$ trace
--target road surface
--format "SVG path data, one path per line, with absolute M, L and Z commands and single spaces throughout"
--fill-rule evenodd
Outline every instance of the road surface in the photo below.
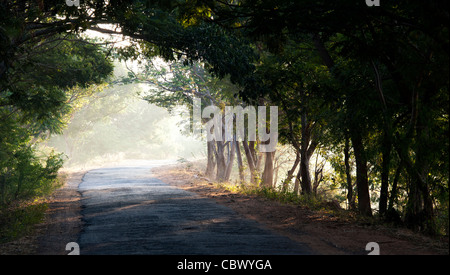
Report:
M 310 250 L 305 246 L 273 232 L 254 221 L 242 218 L 232 210 L 213 201 L 195 194 L 169 185 L 153 177 L 151 173 L 152 165 L 140 165 L 97 169 L 89 171 L 84 177 L 78 188 L 81 194 L 82 212 L 84 226 L 78 240 L 81 255 L 90 254 L 115 255 L 132 254 L 157 255 L 286 255 L 311 254 Z

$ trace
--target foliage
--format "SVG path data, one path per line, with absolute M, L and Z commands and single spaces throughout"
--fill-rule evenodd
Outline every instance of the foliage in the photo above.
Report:
M 19 42 L 21 34 L 9 20 L 21 21 L 20 17 L 15 18 L 8 14 L 3 14 L 5 18 L 0 29 L 2 39 L 1 43 L 2 55 L 0 75 L 0 206 L 4 207 L 18 201 L 24 201 L 49 194 L 55 187 L 57 172 L 62 166 L 62 155 L 52 152 L 45 156 L 40 155 L 36 149 L 36 145 L 42 140 L 54 133 L 60 133 L 63 128 L 72 109 L 71 104 L 82 94 L 81 90 L 103 82 L 112 71 L 112 65 L 103 48 L 82 39 L 76 35 L 59 33 L 52 36 L 34 37 L 15 45 L 10 43 Z
M 44 214 L 48 207 L 48 204 L 44 202 L 34 202 L 34 203 L 22 205 L 21 206 L 5 208 L 0 208 L 0 243 L 8 242 L 9 241 L 14 240 L 32 232 L 35 224 L 42 222 L 44 218 Z
M 229 77 L 232 83 L 239 85 L 239 97 L 247 103 L 263 101 L 283 106 L 281 121 L 281 142 L 298 146 L 303 159 L 302 187 L 307 187 L 307 153 L 319 145 L 334 151 L 341 157 L 345 142 L 351 146 L 352 161 L 350 167 L 342 163 L 342 157 L 335 158 L 335 167 L 349 180 L 356 175 L 357 203 L 361 214 L 371 216 L 374 208 L 386 219 L 388 211 L 399 211 L 407 226 L 434 234 L 437 230 L 437 217 L 448 214 L 449 148 L 449 74 L 448 1 L 436 0 L 431 1 L 405 0 L 384 3 L 379 7 L 367 7 L 363 1 L 269 0 L 213 1 L 147 1 L 141 0 L 99 1 L 81 1 L 81 8 L 69 7 L 62 1 L 3 1 L 1 5 L 0 46 L 0 120 L 1 134 L 0 160 L 5 164 L 15 145 L 26 144 L 39 133 L 59 131 L 61 124 L 53 123 L 67 113 L 64 90 L 79 82 L 81 87 L 98 82 L 109 70 L 100 61 L 95 50 L 71 51 L 72 59 L 58 55 L 42 55 L 40 48 L 53 45 L 68 33 L 72 35 L 87 29 L 128 36 L 140 50 L 132 46 L 121 49 L 118 54 L 126 59 L 145 56 L 147 60 L 159 55 L 168 61 L 183 60 L 187 66 L 198 60 L 213 77 Z M 182 86 L 185 92 L 195 87 L 192 82 L 200 80 L 185 73 L 189 70 L 178 66 L 179 74 L 171 87 Z M 93 66 L 81 66 L 77 58 L 86 58 L 87 53 L 94 60 L 82 60 L 106 68 L 93 72 Z M 162 104 L 168 105 L 183 101 L 187 94 L 175 93 Z M 73 83 L 67 76 L 75 72 L 62 67 L 77 69 Z M 117 24 L 115 29 L 104 28 L 101 23 Z M 40 71 L 57 77 L 44 77 L 40 83 Z M 53 63 L 61 65 L 60 71 L 51 69 Z M 130 80 L 139 78 L 131 74 Z
M 278 202 L 296 205 L 307 209 L 319 211 L 327 211 L 332 212 L 336 211 L 341 210 L 339 205 L 331 199 L 324 196 L 316 195 L 313 194 L 309 195 L 300 195 L 293 192 L 286 191 L 282 191 L 281 188 L 273 188 L 261 187 L 256 185 L 248 184 L 239 184 L 239 185 L 228 183 L 221 183 L 217 185 L 220 186 L 219 187 L 229 191 L 243 194 L 253 196 L 257 196 Z
M 325 107 L 336 111 L 334 116 L 319 115 L 322 126 L 319 133 L 329 138 L 321 141 L 332 147 L 338 145 L 348 136 L 353 146 L 356 165 L 358 204 L 362 214 L 368 215 L 372 213 L 371 200 L 376 201 L 379 192 L 379 210 L 381 215 L 385 214 L 390 199 L 403 214 L 404 220 L 409 226 L 429 232 L 435 232 L 433 204 L 445 205 L 445 201 L 433 191 L 439 189 L 444 195 L 448 187 L 448 13 L 441 12 L 448 9 L 448 3 L 443 1 L 430 1 L 425 4 L 420 1 L 399 1 L 395 3 L 386 3 L 378 8 L 368 8 L 362 2 L 346 1 L 331 2 L 303 1 L 249 1 L 234 3 L 214 1 L 201 3 L 202 10 L 209 8 L 210 14 L 190 8 L 185 10 L 184 17 L 200 20 L 223 26 L 246 38 L 250 38 L 260 51 L 268 51 L 280 60 L 288 53 L 300 53 L 283 67 L 274 67 L 258 81 L 250 77 L 242 94 L 244 98 L 255 99 L 265 94 L 280 101 L 296 102 L 289 91 L 296 80 L 303 80 L 295 68 L 288 65 L 309 57 L 300 69 L 323 63 L 329 72 L 328 80 L 318 85 L 309 93 L 320 100 L 312 103 L 312 108 Z M 281 83 L 281 92 L 275 93 L 273 83 Z M 292 42 L 299 38 L 303 41 L 292 48 Z M 310 43 L 312 51 L 305 50 L 305 41 Z M 400 196 L 401 187 L 407 194 L 406 199 Z M 285 140 L 293 143 L 297 137 L 291 136 Z M 262 59 L 263 66 L 274 61 Z M 292 127 L 300 125 L 300 121 L 294 121 Z

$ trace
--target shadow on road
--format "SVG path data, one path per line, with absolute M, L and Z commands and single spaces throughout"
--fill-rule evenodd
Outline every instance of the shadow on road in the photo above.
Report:
M 78 240 L 81 254 L 129 254 L 168 255 L 172 254 L 185 255 L 244 255 L 311 254 L 310 250 L 304 245 L 294 242 L 286 237 L 278 235 L 254 221 L 244 219 L 229 208 L 218 204 L 214 201 L 184 190 L 168 185 L 152 176 L 151 171 L 152 166 L 137 167 L 137 166 L 105 168 L 92 170 L 85 174 L 83 181 L 79 186 L 79 190 L 82 195 L 81 201 L 84 226 Z

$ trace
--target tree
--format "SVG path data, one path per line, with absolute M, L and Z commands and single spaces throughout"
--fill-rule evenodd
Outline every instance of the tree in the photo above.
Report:
M 194 109 L 194 100 L 197 99 L 201 101 L 201 106 L 216 105 L 223 107 L 229 102 L 234 99 L 235 88 L 229 81 L 223 80 L 221 81 L 207 73 L 202 64 L 196 63 L 189 65 L 182 62 L 174 62 L 168 63 L 167 68 L 165 65 L 157 66 L 151 61 L 147 61 L 141 73 L 132 73 L 123 81 L 128 82 L 146 83 L 154 86 L 154 90 L 144 95 L 144 99 L 149 102 L 171 110 L 177 106 L 185 106 Z M 224 129 L 221 129 L 223 139 L 219 140 L 207 141 L 207 165 L 205 173 L 210 177 L 214 176 L 214 170 L 216 180 L 221 181 L 225 181 L 229 180 L 236 153 L 240 153 L 235 139 L 231 142 L 227 142 L 224 137 L 225 133 Z M 225 125 L 225 120 L 233 119 L 224 115 L 221 117 L 222 125 Z M 208 119 L 202 119 L 201 124 L 207 123 Z M 201 125 L 192 125 L 193 128 L 197 127 L 201 127 Z M 221 114 L 226 111 L 222 107 Z
M 15 69 L 13 65 L 29 45 L 67 33 L 74 33 L 88 29 L 131 37 L 134 45 L 119 52 L 125 58 L 135 57 L 138 53 L 133 46 L 138 45 L 146 57 L 161 56 L 168 60 L 201 61 L 212 75 L 221 78 L 229 75 L 231 82 L 241 86 L 239 96 L 248 105 L 263 99 L 268 103 L 285 104 L 283 119 L 286 142 L 298 146 L 300 167 L 307 167 L 309 147 L 317 140 L 324 142 L 326 136 L 329 142 L 344 148 L 351 146 L 355 161 L 358 210 L 364 215 L 372 215 L 371 199 L 377 200 L 376 192 L 369 193 L 369 187 L 379 188 L 380 194 L 378 207 L 382 216 L 386 212 L 388 197 L 397 198 L 397 208 L 403 211 L 405 222 L 413 228 L 435 232 L 436 210 L 448 204 L 448 141 L 448 121 L 448 2 L 440 0 L 427 1 L 405 0 L 384 4 L 379 7 L 368 7 L 364 2 L 347 0 L 330 2 L 269 0 L 265 1 L 244 0 L 236 2 L 218 1 L 120 1 L 83 1 L 81 8 L 70 7 L 58 1 L 3 1 L 1 12 L 3 20 L 0 30 L 0 76 L 2 80 Z M 256 168 L 262 162 L 255 152 L 256 147 L 249 143 L 243 145 L 250 167 Z M 14 93 L 14 100 L 27 103 L 21 109 L 39 108 L 25 99 L 24 93 Z M 309 190 L 308 169 L 300 169 L 303 189 Z M 407 186 L 406 198 L 398 201 L 398 187 Z M 102 23 L 117 24 L 120 28 L 110 29 L 102 27 Z M 295 54 L 291 63 L 285 60 L 288 50 Z M 323 112 L 327 107 L 337 111 L 335 116 Z M 263 72 L 274 72 L 278 79 Z M 298 76 L 305 77 L 297 82 L 293 81 Z M 45 109 L 53 109 L 49 101 Z M 46 94 L 35 89 L 35 94 Z M 265 59 L 269 52 L 272 58 Z M 272 170 L 267 162 L 267 171 Z
M 277 0 L 260 2 L 250 0 L 237 3 L 225 3 L 221 1 L 202 2 L 200 6 L 209 12 L 197 13 L 193 7 L 186 9 L 186 16 L 197 20 L 201 19 L 233 30 L 257 42 L 263 42 L 274 54 L 282 51 L 291 36 L 301 34 L 308 35 L 313 39 L 316 51 L 344 91 L 341 98 L 347 111 L 347 127 L 356 159 L 359 210 L 365 214 L 370 214 L 370 199 L 368 191 L 368 159 L 366 147 L 369 132 L 361 136 L 361 124 L 368 130 L 375 125 L 364 120 L 367 114 L 381 114 L 382 123 L 378 125 L 383 137 L 381 145 L 383 160 L 381 172 L 381 189 L 380 211 L 385 212 L 392 147 L 404 163 L 409 175 L 413 178 L 410 188 L 406 221 L 412 225 L 419 225 L 433 231 L 433 208 L 430 195 L 430 160 L 441 150 L 424 152 L 423 148 L 432 142 L 430 125 L 440 124 L 439 112 L 448 120 L 448 108 L 430 103 L 437 102 L 433 98 L 442 96 L 448 89 L 448 78 L 444 72 L 433 69 L 440 65 L 446 73 L 448 66 L 448 14 L 443 11 L 448 9 L 448 3 L 441 1 L 432 1 L 425 4 L 419 1 L 402 1 L 394 5 L 386 4 L 376 8 L 368 8 L 365 4 L 352 1 L 341 1 L 334 3 L 318 3 L 307 0 L 294 2 Z M 377 97 L 374 104 L 379 110 L 364 111 L 359 95 L 364 90 Z M 354 69 L 351 73 L 343 64 L 359 64 L 353 68 L 365 68 L 365 72 L 361 73 Z M 247 91 L 242 97 L 257 98 L 255 91 Z M 355 81 L 362 75 L 367 84 L 363 90 L 358 86 L 363 81 Z M 412 152 L 417 158 L 410 158 Z M 442 144 L 442 149 L 448 145 Z M 446 98 L 442 102 L 449 102 Z
M 257 79 L 254 86 L 248 85 L 244 92 L 250 94 L 254 91 L 258 91 L 269 99 L 269 103 L 280 106 L 282 112 L 280 116 L 282 120 L 280 129 L 281 141 L 291 145 L 296 149 L 298 158 L 294 165 L 286 182 L 290 182 L 297 165 L 300 165 L 296 182 L 302 186 L 302 193 L 311 194 L 313 190 L 310 168 L 310 160 L 319 143 L 322 122 L 320 120 L 322 110 L 317 107 L 320 99 L 313 93 L 326 79 L 327 73 L 314 55 L 310 44 L 298 37 L 293 37 L 287 43 L 284 51 L 276 54 L 271 53 L 261 47 L 261 62 L 253 76 Z
M 80 95 L 80 90 L 102 82 L 112 72 L 112 65 L 101 48 L 75 36 L 56 37 L 27 42 L 16 50 L 15 56 L 8 60 L 8 70 L 4 70 L 0 82 L 0 172 L 2 197 L 0 204 L 7 204 L 14 200 L 26 199 L 48 191 L 62 164 L 61 155 L 52 153 L 45 158 L 37 158 L 35 144 L 53 133 L 60 133 L 66 122 L 66 116 L 69 115 L 74 98 Z

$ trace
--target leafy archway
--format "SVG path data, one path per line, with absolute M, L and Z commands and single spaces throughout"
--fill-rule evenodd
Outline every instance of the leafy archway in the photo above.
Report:
M 159 56 L 171 61 L 182 59 L 187 62 L 202 61 L 209 73 L 220 78 L 227 77 L 239 87 L 234 97 L 241 99 L 240 103 L 275 104 L 282 108 L 281 142 L 295 147 L 298 159 L 290 170 L 286 186 L 290 184 L 297 167 L 302 167 L 294 183 L 308 194 L 312 192 L 308 158 L 317 148 L 325 147 L 334 152 L 335 168 L 341 166 L 347 180 L 336 184 L 351 194 L 355 187 L 358 209 L 361 214 L 371 216 L 375 207 L 381 216 L 389 218 L 389 214 L 400 212 L 407 225 L 435 233 L 437 216 L 448 213 L 449 146 L 448 135 L 448 1 L 398 1 L 370 8 L 362 1 L 347 0 L 330 2 L 313 0 L 291 1 L 276 0 L 264 1 L 134 1 L 130 0 L 80 1 L 80 7 L 66 5 L 63 0 L 48 1 L 5 1 L 1 2 L 0 49 L 0 139 L 0 191 L 5 189 L 7 179 L 14 179 L 16 191 L 22 184 L 24 167 L 33 163 L 29 159 L 30 142 L 42 133 L 59 131 L 56 122 L 67 110 L 67 91 L 78 86 L 82 87 L 101 82 L 112 69 L 106 58 L 110 53 L 80 38 L 79 34 L 88 29 L 108 34 L 128 36 L 133 44 L 116 52 L 125 59 L 142 55 L 148 58 Z M 261 159 L 251 146 L 245 149 L 249 166 L 260 165 Z M 273 156 L 265 155 L 269 177 Z M 352 185 L 352 155 L 354 159 L 356 185 Z M 355 196 L 347 196 L 349 206 L 355 203 Z

